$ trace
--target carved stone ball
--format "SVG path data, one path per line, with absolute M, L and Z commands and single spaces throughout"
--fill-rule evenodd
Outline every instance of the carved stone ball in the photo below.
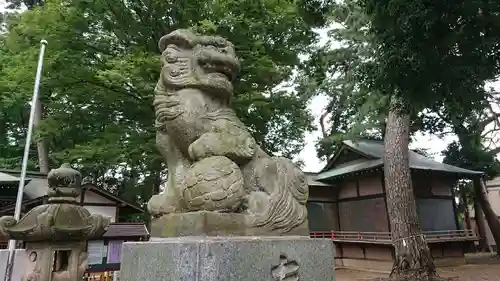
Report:
M 213 156 L 201 160 L 193 164 L 186 173 L 186 186 L 183 191 L 183 195 L 187 206 L 190 211 L 198 211 L 202 210 L 211 211 L 222 211 L 229 212 L 237 210 L 240 206 L 245 195 L 243 180 L 243 176 L 238 166 L 228 158 L 223 156 Z

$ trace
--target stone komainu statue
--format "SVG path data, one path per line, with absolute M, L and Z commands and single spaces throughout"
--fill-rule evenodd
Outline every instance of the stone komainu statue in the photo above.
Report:
M 188 30 L 177 30 L 162 37 L 159 44 L 163 66 L 155 91 L 154 105 L 156 113 L 157 145 L 165 159 L 168 167 L 168 181 L 166 191 L 162 194 L 153 196 L 148 204 L 149 211 L 156 218 L 169 214 L 202 211 L 222 213 L 238 213 L 243 215 L 246 228 L 264 228 L 270 232 L 284 234 L 298 228 L 307 229 L 307 211 L 305 206 L 308 196 L 308 187 L 304 174 L 289 159 L 278 157 L 270 157 L 259 147 L 247 128 L 237 117 L 230 107 L 233 90 L 232 82 L 239 70 L 240 66 L 233 45 L 222 37 L 197 35 Z

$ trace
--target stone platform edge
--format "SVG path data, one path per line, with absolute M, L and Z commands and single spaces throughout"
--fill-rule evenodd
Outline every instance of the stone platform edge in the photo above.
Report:
M 154 238 L 147 242 L 124 242 L 122 249 L 120 281 L 176 281 L 180 280 L 193 281 L 238 281 L 273 280 L 277 281 L 298 280 L 331 281 L 335 280 L 335 266 L 334 261 L 335 249 L 331 239 L 313 239 L 307 236 L 188 236 L 184 237 Z

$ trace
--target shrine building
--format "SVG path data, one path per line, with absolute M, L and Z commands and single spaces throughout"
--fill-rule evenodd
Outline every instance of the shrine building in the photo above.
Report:
M 384 145 L 382 141 L 360 140 L 344 142 L 322 171 L 316 174 L 306 173 L 310 189 L 308 205 L 310 233 L 312 238 L 331 238 L 336 246 L 336 266 L 347 267 L 386 271 L 391 269 L 394 253 L 391 238 L 391 231 L 387 209 L 383 171 L 383 164 Z M 464 252 L 477 238 L 473 231 L 468 229 L 461 229 L 458 218 L 453 187 L 457 180 L 481 176 L 482 172 L 468 170 L 434 161 L 413 151 L 409 151 L 411 174 L 420 224 L 437 265 L 465 263 Z

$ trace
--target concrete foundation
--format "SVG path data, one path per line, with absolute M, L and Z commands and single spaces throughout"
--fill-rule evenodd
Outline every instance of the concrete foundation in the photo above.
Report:
M 154 238 L 149 242 L 128 242 L 123 244 L 121 262 L 120 281 L 135 281 L 139 280 L 148 281 L 176 281 L 180 280 L 191 281 L 250 281 L 261 280 L 294 281 L 301 280 L 334 281 L 334 249 L 332 241 L 327 239 L 311 239 L 307 237 L 295 236 L 273 236 L 249 237 L 200 237 Z
M 359 270 L 366 271 L 388 273 L 390 273 L 393 265 L 393 261 L 381 260 L 357 259 L 342 258 L 338 258 L 336 261 L 336 266 L 339 268 L 346 268 Z M 439 258 L 435 258 L 434 260 L 436 267 L 456 266 L 465 265 L 466 261 L 465 257 L 444 257 Z
M 335 264 L 340 267 L 377 272 L 382 272 L 386 273 L 391 271 L 393 264 L 393 250 L 391 245 L 348 243 L 336 243 L 337 254 Z M 435 243 L 429 245 L 433 258 L 437 267 L 464 265 L 466 261 L 461 243 Z

